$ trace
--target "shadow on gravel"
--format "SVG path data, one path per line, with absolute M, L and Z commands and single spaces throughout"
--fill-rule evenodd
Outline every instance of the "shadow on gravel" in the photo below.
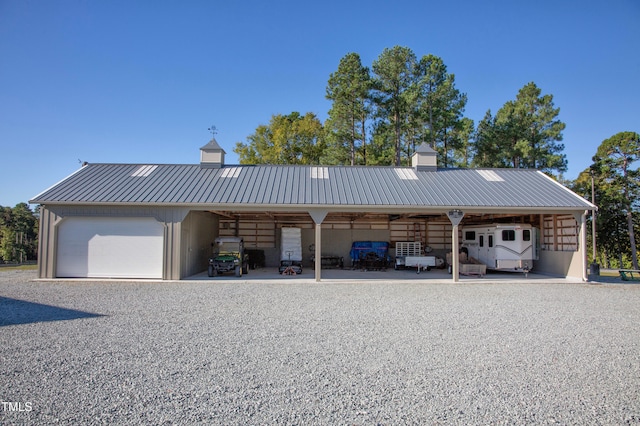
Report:
M 99 317 L 103 315 L 36 303 L 10 298 L 0 296 L 0 326 L 27 324 L 31 323 L 68 320 Z

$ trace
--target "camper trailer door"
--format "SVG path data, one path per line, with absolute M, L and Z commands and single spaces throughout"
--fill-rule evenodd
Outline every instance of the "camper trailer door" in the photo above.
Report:
M 494 233 L 487 231 L 481 231 L 478 237 L 479 241 L 478 246 L 478 260 L 482 263 L 490 267 L 495 267 L 495 260 L 494 237 Z

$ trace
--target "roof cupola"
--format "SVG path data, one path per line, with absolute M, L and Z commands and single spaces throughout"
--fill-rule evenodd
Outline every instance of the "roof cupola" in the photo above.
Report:
M 416 150 L 412 157 L 412 166 L 418 171 L 437 171 L 437 152 L 428 145 L 427 143 L 423 142 Z
M 204 146 L 200 148 L 201 154 L 200 159 L 200 163 L 201 167 L 208 168 L 221 168 L 224 164 L 224 159 L 225 151 L 221 148 L 213 136 L 212 139 Z

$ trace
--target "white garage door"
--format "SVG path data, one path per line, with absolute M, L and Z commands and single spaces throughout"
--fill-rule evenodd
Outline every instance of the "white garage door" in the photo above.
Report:
M 102 277 L 125 278 L 162 278 L 164 229 L 162 224 L 152 218 L 73 217 L 64 219 L 59 225 L 57 241 L 57 277 Z

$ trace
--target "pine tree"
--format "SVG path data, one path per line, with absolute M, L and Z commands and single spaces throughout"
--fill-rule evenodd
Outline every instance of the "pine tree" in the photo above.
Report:
M 639 269 L 635 237 L 634 212 L 638 212 L 640 205 L 640 169 L 638 169 L 637 162 L 640 158 L 640 134 L 633 132 L 621 132 L 601 142 L 594 159 L 594 168 L 597 172 L 600 182 L 608 188 L 608 197 L 616 202 L 611 204 L 616 205 L 615 211 L 623 215 L 626 223 L 631 260 L 633 269 Z
M 547 172 L 557 171 L 562 172 L 566 171 L 567 165 L 566 155 L 562 153 L 564 146 L 561 142 L 565 124 L 557 119 L 560 109 L 554 107 L 552 95 L 541 95 L 541 90 L 532 82 L 524 86 L 518 93 L 515 100 L 507 102 L 498 112 L 495 117 L 491 117 L 490 112 L 483 120 L 477 132 L 475 165 L 482 167 L 490 167 L 503 166 L 517 168 L 534 168 Z
M 332 107 L 329 112 L 329 118 L 325 124 L 328 139 L 328 143 L 331 148 L 327 151 L 326 164 L 366 164 L 366 126 L 370 116 L 369 99 L 371 80 L 368 68 L 362 65 L 359 55 L 355 53 L 350 53 L 341 59 L 337 71 L 330 75 L 326 91 L 326 98 L 332 101 Z

